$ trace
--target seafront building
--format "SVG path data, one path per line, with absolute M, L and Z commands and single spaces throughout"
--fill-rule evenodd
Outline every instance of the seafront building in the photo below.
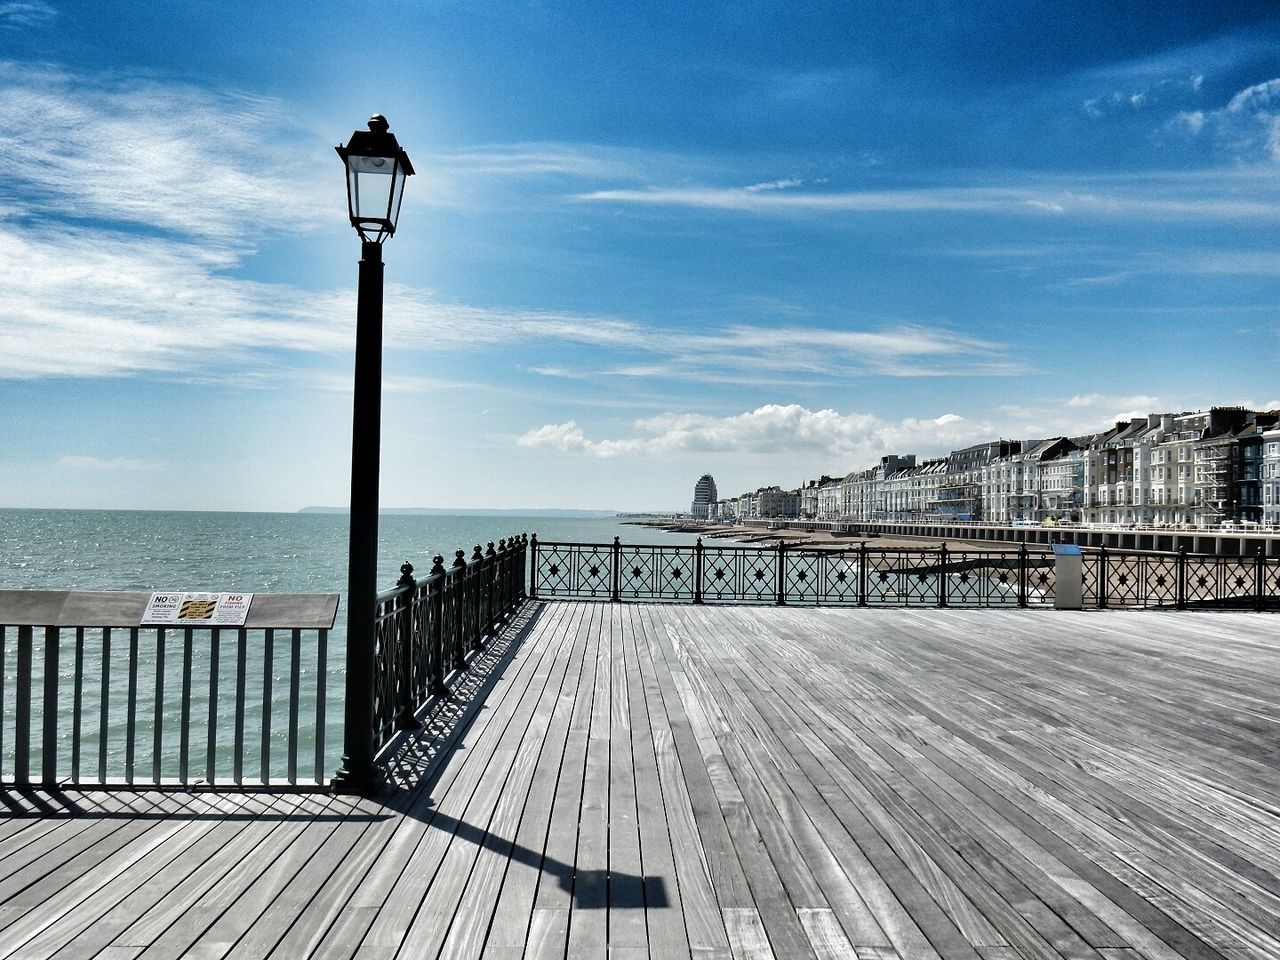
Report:
M 952 451 L 945 457 L 918 461 L 915 454 L 888 454 L 875 465 L 806 481 L 794 491 L 771 486 L 708 504 L 700 515 L 696 494 L 694 515 L 726 520 L 789 518 L 830 521 L 1042 523 L 1056 521 L 1106 525 L 1207 526 L 1232 524 L 1280 526 L 1280 410 L 1257 411 L 1239 407 L 1215 407 L 1205 412 L 1159 413 L 1115 423 L 1112 427 L 1092 435 L 1024 440 L 998 439 Z
M 693 500 L 691 506 L 691 514 L 694 518 L 703 519 L 709 519 L 712 515 L 712 507 L 718 500 L 717 486 L 711 474 L 703 474 L 696 483 Z

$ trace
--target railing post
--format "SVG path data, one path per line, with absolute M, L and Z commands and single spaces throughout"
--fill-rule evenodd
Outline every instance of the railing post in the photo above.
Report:
M 776 605 L 786 605 L 785 571 L 786 557 L 786 548 L 785 541 L 780 538 L 777 549 L 778 554 L 776 584 Z
M 530 567 L 528 575 L 529 589 L 528 594 L 531 599 L 537 599 L 538 593 L 537 577 L 538 561 L 538 542 L 536 532 L 530 538 L 529 542 L 530 558 Z
M 487 612 L 486 635 L 491 637 L 496 635 L 500 616 L 497 600 L 498 576 L 498 559 L 494 543 L 489 540 L 484 557 L 484 582 L 486 593 Z
M 429 690 L 432 695 L 441 695 L 445 692 L 444 679 L 444 666 L 445 658 L 443 620 L 446 572 L 443 563 L 443 556 L 437 554 L 433 559 L 433 565 L 428 576 L 429 601 L 431 608 L 431 632 L 430 636 L 431 654 Z
M 1175 562 L 1175 605 L 1177 609 L 1185 609 L 1187 605 L 1187 568 L 1188 560 L 1186 544 L 1184 543 L 1179 545 Z
M 466 616 L 465 597 L 465 583 L 467 567 L 464 550 L 455 550 L 455 559 L 450 571 L 449 583 L 451 601 L 449 605 L 452 615 L 449 627 L 452 667 L 457 670 L 465 669 L 464 641 Z
M 519 599 L 523 600 L 527 598 L 526 585 L 532 581 L 531 567 L 533 560 L 529 547 L 531 538 L 527 534 L 522 536 L 521 558 L 520 563 L 521 579 Z
M 694 584 L 693 603 L 702 605 L 703 599 L 702 593 L 704 552 L 703 541 L 700 535 L 696 541 L 694 551 Z
M 945 542 L 940 545 L 940 549 L 939 553 L 940 557 L 938 583 L 939 581 L 939 594 L 938 607 L 948 607 L 947 572 L 947 568 L 949 552 Z
M 858 606 L 865 607 L 868 601 L 867 590 L 867 562 L 868 558 L 866 542 L 860 541 L 858 552 L 858 573 L 857 600 Z
M 471 635 L 470 649 L 477 650 L 482 649 L 485 632 L 484 619 L 482 613 L 483 601 L 487 592 L 484 587 L 483 578 L 485 567 L 484 555 L 480 545 L 476 543 L 467 573 L 469 584 L 470 611 L 468 617 L 468 622 Z
M 1256 601 L 1254 610 L 1261 611 L 1265 609 L 1265 579 L 1266 573 L 1265 568 L 1264 545 L 1259 543 L 1254 560 L 1254 580 Z
M 1019 549 L 1018 580 L 1018 606 L 1024 608 L 1028 606 L 1028 563 L 1029 555 L 1025 540 L 1023 540 Z
M 395 585 L 403 590 L 402 605 L 396 614 L 396 630 L 398 645 L 400 682 L 396 685 L 401 696 L 397 718 L 397 727 L 402 730 L 420 729 L 421 725 L 416 716 L 413 675 L 414 671 L 415 649 L 419 640 L 414 633 L 414 613 L 416 586 L 412 564 L 407 561 L 400 568 L 401 576 Z
M 614 536 L 611 553 L 611 602 L 620 602 L 621 598 L 620 586 L 621 582 L 621 546 L 619 536 Z
M 1108 604 L 1108 572 L 1107 551 L 1104 539 L 1099 548 L 1096 569 L 1097 595 L 1099 608 L 1106 608 Z

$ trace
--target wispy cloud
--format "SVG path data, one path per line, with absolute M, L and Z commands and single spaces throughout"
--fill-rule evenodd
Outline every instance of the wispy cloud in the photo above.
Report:
M 0 127 L 23 134 L 0 139 L 0 160 L 7 172 L 1 195 L 13 214 L 32 218 L 98 222 L 160 231 L 227 246 L 252 244 L 266 229 L 299 230 L 331 218 L 330 204 L 322 203 L 318 168 L 298 159 L 297 138 L 305 136 L 285 123 L 285 111 L 275 101 L 243 95 L 220 94 L 181 85 L 82 79 L 48 68 L 0 63 Z
M 1141 177 L 1064 176 L 1052 179 L 1022 179 L 1004 184 L 851 191 L 815 190 L 761 190 L 758 185 L 743 187 L 690 186 L 604 189 L 574 195 L 578 202 L 677 207 L 780 216 L 823 214 L 973 214 L 1023 217 L 1044 216 L 1102 219 L 1195 220 L 1280 219 L 1280 192 L 1273 178 L 1257 172 L 1236 170 L 1226 174 L 1218 170 L 1199 175 L 1154 173 Z M 1237 190 L 1245 179 L 1256 181 L 1257 191 L 1244 197 Z
M 160 465 L 155 462 L 143 459 L 123 458 L 106 458 L 90 455 L 68 454 L 59 457 L 57 462 L 60 467 L 76 470 L 111 472 L 118 471 L 134 471 L 155 469 Z
M 869 413 L 841 413 L 832 409 L 815 410 L 795 405 L 767 405 L 733 416 L 721 417 L 684 413 L 669 413 L 634 421 L 635 436 L 616 439 L 591 439 L 576 421 L 542 425 L 526 432 L 517 441 L 520 446 L 549 448 L 563 453 L 602 459 L 635 459 L 670 456 L 683 453 L 740 453 L 767 456 L 783 454 L 820 454 L 851 463 L 870 462 L 887 452 L 919 449 L 940 450 L 973 442 L 993 431 L 990 423 L 970 421 L 956 414 L 943 414 L 935 418 L 890 421 Z
M 0 2 L 0 30 L 8 30 L 27 29 L 41 26 L 54 20 L 57 15 L 57 10 L 52 4 L 41 0 L 9 0 L 9 2 Z

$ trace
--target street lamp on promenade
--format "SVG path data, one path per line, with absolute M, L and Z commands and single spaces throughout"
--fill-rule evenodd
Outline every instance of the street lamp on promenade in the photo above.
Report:
M 349 219 L 363 241 L 359 271 L 354 381 L 347 616 L 345 728 L 343 763 L 332 783 L 335 792 L 367 795 L 379 786 L 384 776 L 374 763 L 373 727 L 375 630 L 377 577 L 382 349 L 383 284 L 382 243 L 395 232 L 406 178 L 415 171 L 382 115 L 372 116 L 367 131 L 355 131 L 346 145 L 335 147 L 346 168 Z

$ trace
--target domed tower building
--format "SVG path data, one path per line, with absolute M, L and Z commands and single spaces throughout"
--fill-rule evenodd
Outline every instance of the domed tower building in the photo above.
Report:
M 718 496 L 716 484 L 711 474 L 705 474 L 700 477 L 695 486 L 694 496 L 691 508 L 691 515 L 697 519 L 708 519 L 711 513 L 711 508 L 718 500 Z

